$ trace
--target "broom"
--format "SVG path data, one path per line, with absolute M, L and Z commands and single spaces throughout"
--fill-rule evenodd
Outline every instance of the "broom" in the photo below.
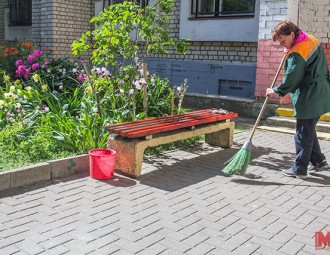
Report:
M 239 174 L 243 174 L 246 170 L 250 161 L 251 155 L 252 138 L 259 123 L 265 109 L 269 96 L 266 96 L 266 98 L 263 104 L 255 124 L 250 135 L 249 139 L 244 143 L 242 148 L 231 158 L 227 161 L 224 163 L 228 165 L 221 171 L 224 173 L 228 175 Z M 273 88 L 283 64 L 285 59 L 286 54 L 284 54 L 275 76 L 271 85 L 270 88 Z

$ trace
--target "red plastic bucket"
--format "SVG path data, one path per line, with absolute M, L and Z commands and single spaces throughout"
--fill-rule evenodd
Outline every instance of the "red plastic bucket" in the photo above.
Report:
M 115 160 L 116 151 L 109 149 L 94 149 L 89 151 L 90 171 L 90 177 L 94 178 L 95 179 L 108 179 L 112 178 L 114 174 Z

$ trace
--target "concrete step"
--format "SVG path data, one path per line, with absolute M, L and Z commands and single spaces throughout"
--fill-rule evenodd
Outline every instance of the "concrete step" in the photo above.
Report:
M 275 132 L 285 133 L 294 135 L 295 133 L 295 129 L 293 128 L 285 127 L 281 127 L 271 126 L 261 125 L 263 126 L 258 126 L 257 129 L 270 131 Z M 330 133 L 326 132 L 317 132 L 317 137 L 322 140 L 326 140 L 330 141 Z
M 269 126 L 281 127 L 285 127 L 295 129 L 296 121 L 296 119 L 291 117 L 273 116 L 275 117 L 268 117 L 266 120 L 266 124 Z M 317 123 L 316 130 L 316 131 L 330 133 L 330 122 L 328 121 L 320 121 Z
M 278 108 L 276 111 L 277 116 L 274 116 L 266 118 L 266 125 L 261 125 L 257 128 L 270 131 L 286 133 L 295 134 L 296 120 L 293 116 L 294 110 L 291 108 Z M 321 116 L 320 120 L 317 124 L 316 128 L 317 134 L 320 139 L 330 140 L 330 113 L 328 113 Z

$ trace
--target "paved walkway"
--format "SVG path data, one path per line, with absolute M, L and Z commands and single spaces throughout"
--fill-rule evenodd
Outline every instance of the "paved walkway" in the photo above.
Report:
M 147 159 L 143 166 L 143 175 L 137 179 L 132 179 L 116 174 L 114 179 L 103 181 L 92 179 L 88 176 L 76 176 L 34 186 L 3 192 L 0 198 L 0 254 L 57 254 L 76 255 L 93 254 L 97 255 L 108 254 L 140 254 L 144 255 L 165 254 L 172 255 L 179 254 L 214 255 L 227 254 L 330 254 L 330 250 L 315 250 L 314 233 L 321 230 L 330 231 L 330 172 L 323 172 L 304 180 L 281 176 L 280 170 L 290 167 L 294 152 L 292 135 L 257 130 L 253 139 L 252 159 L 246 175 L 227 177 L 220 172 L 224 162 L 237 152 L 249 135 L 247 131 L 234 134 L 235 145 L 230 149 L 224 150 L 201 143 L 197 146 L 179 150 L 168 151 L 160 156 Z M 330 142 L 321 141 L 321 146 L 330 161 Z

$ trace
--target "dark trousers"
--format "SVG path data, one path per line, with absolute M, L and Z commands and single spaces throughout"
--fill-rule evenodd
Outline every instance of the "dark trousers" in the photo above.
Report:
M 297 119 L 296 124 L 296 133 L 294 137 L 295 144 L 296 150 L 296 155 L 295 162 L 292 166 L 292 169 L 296 172 L 303 174 L 307 174 L 307 168 L 310 161 L 314 165 L 321 163 L 325 159 L 325 155 L 321 151 L 315 130 L 319 117 L 316 118 L 308 119 Z

